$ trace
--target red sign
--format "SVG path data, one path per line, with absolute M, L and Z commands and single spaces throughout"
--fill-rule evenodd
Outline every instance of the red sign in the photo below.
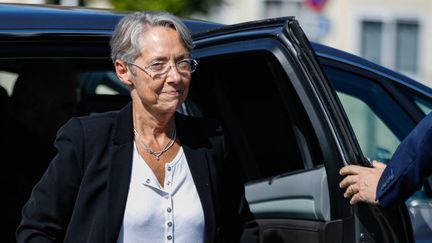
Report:
M 324 7 L 327 2 L 327 0 L 306 0 L 305 2 L 308 7 L 312 10 L 318 12 L 322 11 Z

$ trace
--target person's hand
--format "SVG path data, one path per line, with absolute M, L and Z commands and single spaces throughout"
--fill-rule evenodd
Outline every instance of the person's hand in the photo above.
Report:
M 354 165 L 345 166 L 339 171 L 342 176 L 347 176 L 340 182 L 339 186 L 343 189 L 346 189 L 344 195 L 345 198 L 350 198 L 350 204 L 355 204 L 359 202 L 365 202 L 374 204 L 378 204 L 378 201 L 376 199 L 376 193 L 377 185 L 382 174 L 386 166 L 385 164 L 377 161 L 373 161 L 373 168 L 371 168 Z

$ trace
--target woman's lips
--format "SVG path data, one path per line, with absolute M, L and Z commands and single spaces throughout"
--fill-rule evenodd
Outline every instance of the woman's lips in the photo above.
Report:
M 173 90 L 169 91 L 164 91 L 160 92 L 163 93 L 171 95 L 182 95 L 184 91 L 185 90 Z

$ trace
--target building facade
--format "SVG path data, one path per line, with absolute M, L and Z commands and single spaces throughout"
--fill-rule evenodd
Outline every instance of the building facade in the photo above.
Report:
M 109 0 L 85 0 L 86 6 L 86 7 L 103 8 L 112 8 L 112 6 L 109 2 Z M 48 0 L 1 0 L 1 2 L 6 3 L 15 3 L 34 4 L 45 4 L 51 2 Z M 79 5 L 79 0 L 61 0 L 58 2 L 62 5 L 69 6 L 75 6 Z
M 327 45 L 350 52 L 382 65 L 398 71 L 432 87 L 432 40 L 432 18 L 428 17 L 432 10 L 432 1 L 424 0 L 320 0 L 225 0 L 225 4 L 215 9 L 207 19 L 228 24 L 271 17 L 287 16 L 292 15 L 297 17 L 309 38 Z

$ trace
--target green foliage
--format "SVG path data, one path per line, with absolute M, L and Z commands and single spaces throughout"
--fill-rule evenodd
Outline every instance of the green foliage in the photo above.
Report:
M 220 5 L 224 0 L 110 0 L 115 9 L 120 10 L 133 10 L 137 11 L 150 10 L 164 10 L 172 13 L 178 16 L 182 17 L 186 17 L 193 13 L 202 13 L 206 14 L 210 11 L 210 7 Z

